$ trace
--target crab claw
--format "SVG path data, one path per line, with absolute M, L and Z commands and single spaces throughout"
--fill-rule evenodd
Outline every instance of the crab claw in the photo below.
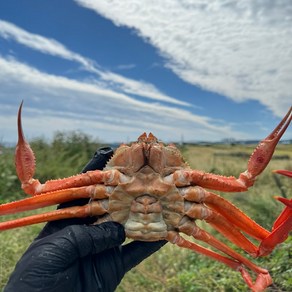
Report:
M 34 195 L 38 185 L 40 185 L 38 180 L 32 179 L 35 171 L 35 156 L 29 144 L 25 140 L 22 128 L 21 118 L 21 114 L 23 102 L 22 100 L 18 112 L 18 118 L 17 122 L 18 128 L 18 141 L 15 152 L 15 162 L 16 170 L 18 177 L 22 184 L 22 189 L 28 194 Z
M 265 168 L 269 162 L 274 152 L 276 146 L 282 136 L 289 125 L 291 121 L 292 117 L 291 113 L 292 107 L 291 107 L 288 112 L 279 124 L 270 135 L 269 135 L 263 140 L 259 144 L 254 151 L 249 160 L 246 174 L 249 180 L 253 181 Z

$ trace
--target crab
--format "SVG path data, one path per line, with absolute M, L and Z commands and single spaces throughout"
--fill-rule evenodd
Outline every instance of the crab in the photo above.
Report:
M 184 160 L 178 148 L 173 144 L 165 145 L 152 134 L 143 133 L 135 143 L 121 145 L 102 171 L 96 170 L 66 178 L 48 181 L 43 184 L 33 178 L 35 167 L 35 157 L 24 137 L 21 122 L 22 103 L 18 112 L 18 142 L 15 155 L 16 169 L 24 192 L 32 196 L 25 199 L 0 205 L 0 216 L 62 203 L 86 197 L 89 201 L 87 205 L 69 207 L 0 223 L 0 230 L 4 230 L 44 222 L 69 218 L 96 217 L 96 224 L 106 221 L 116 221 L 124 226 L 127 237 L 134 240 L 151 241 L 166 240 L 181 247 L 203 254 L 240 272 L 244 280 L 253 291 L 262 291 L 273 282 L 267 270 L 258 266 L 197 225 L 195 220 L 204 220 L 231 242 L 253 257 L 268 255 L 279 244 L 286 240 L 292 228 L 292 200 L 278 198 L 286 207 L 276 220 L 271 231 L 266 230 L 226 199 L 210 191 L 243 192 L 253 185 L 258 175 L 262 173 L 269 162 L 277 144 L 291 121 L 292 107 L 272 133 L 259 143 L 248 161 L 247 170 L 241 173 L 238 178 L 222 176 L 197 170 L 192 170 Z M 182 235 L 183 234 L 206 243 L 214 249 L 204 247 Z M 246 235 L 260 242 L 258 247 Z M 254 281 L 250 271 L 256 276 Z

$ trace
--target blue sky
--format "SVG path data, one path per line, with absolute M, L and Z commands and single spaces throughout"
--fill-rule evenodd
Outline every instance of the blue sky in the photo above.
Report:
M 117 0 L 72 0 L 32 1 L 7 0 L 0 3 L 0 142 L 16 143 L 16 114 L 20 102 L 24 99 L 23 118 L 24 130 L 27 138 L 43 137 L 50 140 L 56 131 L 81 131 L 105 142 L 125 142 L 135 140 L 144 130 L 167 142 L 180 141 L 182 136 L 185 141 L 218 141 L 226 138 L 243 139 L 260 139 L 266 137 L 292 104 L 292 4 L 291 0 L 273 1 L 246 0 L 242 1 L 174 0 L 163 1 Z M 289 128 L 284 139 L 292 139 L 292 133 Z

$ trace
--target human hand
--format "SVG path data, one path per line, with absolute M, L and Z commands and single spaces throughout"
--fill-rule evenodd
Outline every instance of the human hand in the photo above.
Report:
M 114 291 L 126 272 L 138 264 L 143 260 L 162 247 L 167 241 L 149 242 L 143 242 L 135 241 L 123 246 L 119 245 L 125 241 L 125 234 L 123 226 L 115 222 L 108 222 L 97 225 L 87 225 L 92 219 L 69 219 L 51 222 L 46 225 L 41 233 L 28 249 L 17 264 L 4 290 L 5 292 L 16 291 L 74 291 Z M 107 161 L 113 153 L 111 148 L 103 148 L 98 150 L 92 160 L 88 163 L 83 172 L 95 169 L 102 169 Z M 76 205 L 88 203 L 83 201 L 77 201 L 59 205 L 60 208 L 70 205 Z

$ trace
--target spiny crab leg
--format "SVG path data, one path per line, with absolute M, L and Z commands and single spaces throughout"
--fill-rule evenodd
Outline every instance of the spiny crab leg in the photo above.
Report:
M 57 190 L 96 184 L 102 183 L 106 180 L 110 185 L 111 181 L 115 182 L 119 179 L 117 177 L 119 174 L 112 171 L 107 171 L 103 172 L 98 170 L 88 172 L 62 179 L 52 180 L 45 182 L 47 183 L 41 184 L 38 180 L 33 178 L 35 170 L 35 156 L 30 146 L 26 141 L 23 134 L 21 119 L 21 114 L 23 102 L 22 102 L 19 108 L 18 115 L 18 142 L 16 147 L 15 156 L 15 162 L 17 174 L 22 184 L 22 189 L 28 194 L 33 195 L 37 195 L 41 193 L 50 192 Z
M 287 206 L 286 208 L 278 218 L 274 224 L 272 232 L 268 231 L 259 225 L 231 203 L 223 198 L 213 193 L 207 191 L 200 187 L 196 186 L 195 187 L 181 188 L 180 191 L 183 196 L 186 200 L 198 203 L 203 203 L 212 210 L 219 214 L 229 222 L 231 230 L 226 225 L 220 216 L 216 215 L 217 219 L 213 219 L 214 215 L 209 215 L 211 210 L 206 209 L 202 213 L 205 218 L 197 218 L 204 219 L 227 238 L 242 248 L 250 254 L 255 257 L 269 255 L 275 247 L 277 245 L 285 241 L 288 236 L 288 234 L 292 229 L 292 208 Z M 236 229 L 232 230 L 234 228 L 238 228 L 261 242 L 259 248 L 254 249 L 254 246 L 242 237 L 243 235 L 237 232 Z M 185 214 L 195 218 L 200 215 L 194 215 L 196 210 L 197 214 L 200 206 L 201 210 L 203 206 L 199 204 L 198 206 L 194 205 L 196 207 L 191 209 Z M 278 200 L 283 201 L 288 205 L 288 201 L 291 205 L 292 201 L 284 198 L 278 198 Z M 239 239 L 240 243 L 236 243 Z
M 284 170 L 275 170 L 272 172 L 279 174 L 292 178 L 292 171 Z
M 290 231 L 292 231 L 292 199 L 289 200 L 289 199 L 281 197 L 275 197 L 276 199 L 286 205 L 285 209 L 282 212 L 275 221 L 273 226 L 272 233 L 266 238 L 261 243 L 259 251 L 260 251 L 260 255 L 264 255 L 268 254 L 272 251 L 273 247 L 277 245 L 280 242 L 278 241 L 282 242 L 287 238 Z M 292 177 L 292 172 L 287 170 L 275 170 L 277 171 L 273 171 L 273 172 L 284 175 L 288 177 Z
M 70 218 L 92 216 L 104 214 L 107 209 L 107 204 L 102 199 L 107 199 L 106 187 L 103 185 L 98 185 L 96 186 L 90 186 L 60 190 L 53 192 L 46 193 L 31 197 L 22 200 L 0 205 L 0 215 L 14 214 L 15 213 L 41 208 L 58 204 L 77 199 L 83 198 L 100 199 L 100 201 L 93 201 L 86 205 L 66 208 L 27 217 L 4 222 L 0 222 L 0 230 L 4 230 L 37 223 Z
M 214 190 L 229 192 L 239 192 L 246 191 L 249 187 L 253 185 L 256 178 L 266 167 L 270 160 L 274 152 L 276 146 L 280 139 L 291 122 L 292 116 L 291 112 L 292 110 L 292 106 L 286 115 L 270 135 L 260 142 L 250 157 L 246 171 L 240 174 L 239 178 L 231 177 L 227 177 L 196 170 L 179 170 L 175 172 L 172 177 L 177 186 L 185 186 L 189 184 L 194 185 L 198 185 L 202 187 Z
M 180 192 L 186 200 L 198 203 L 204 203 L 213 210 L 222 215 L 229 222 L 234 225 L 241 230 L 258 240 L 263 240 L 271 233 L 265 229 L 254 221 L 238 208 L 230 202 L 222 197 L 214 193 L 206 191 L 206 190 L 198 186 L 191 186 L 193 187 L 180 188 Z
M 233 243 L 244 250 L 251 255 L 255 257 L 257 254 L 257 248 L 251 241 L 246 238 L 236 226 L 227 220 L 221 215 L 215 211 L 202 204 L 195 204 L 185 203 L 185 214 L 189 217 L 195 219 L 204 220 L 208 223 L 215 229 L 228 239 Z
M 34 215 L 23 218 L 8 221 L 0 223 L 0 231 L 34 224 L 58 220 L 72 218 L 85 218 L 85 217 L 101 215 L 105 214 L 107 211 L 102 201 L 95 201 L 90 203 L 83 206 L 77 206 L 60 209 L 48 212 L 42 214 Z
M 224 244 L 219 241 L 211 235 L 206 232 L 199 230 L 201 234 L 198 236 L 194 234 L 194 237 L 207 243 L 226 254 L 230 256 L 231 258 L 226 257 L 211 250 L 189 241 L 180 236 L 177 232 L 168 232 L 167 240 L 181 247 L 190 249 L 196 252 L 204 255 L 223 263 L 228 266 L 235 270 L 240 272 L 244 280 L 253 291 L 262 291 L 268 286 L 272 284 L 272 279 L 267 270 L 260 268 L 250 261 L 234 251 Z M 244 268 L 243 265 L 247 267 L 257 274 L 257 280 L 253 284 L 251 277 L 248 273 Z
M 277 196 L 274 198 L 286 205 L 286 207 L 278 217 L 274 223 L 273 228 L 274 229 L 281 225 L 281 224 L 291 216 L 292 216 L 292 199 L 289 200 L 289 199 Z M 272 172 L 279 174 L 284 175 L 288 177 L 292 178 L 292 171 L 284 170 L 275 170 Z
M 275 228 L 273 230 L 270 235 L 261 242 L 258 253 L 258 256 L 264 256 L 270 254 L 276 245 L 286 240 L 288 236 L 290 231 L 292 231 L 292 208 L 285 210 L 282 212 L 286 211 L 285 214 L 285 218 L 287 215 L 287 218 L 283 221 Z
M 100 199 L 107 198 L 105 190 L 105 186 L 101 185 L 96 186 L 87 186 L 83 187 L 66 189 L 50 192 L 27 198 L 17 201 L 0 205 L 0 215 L 14 214 L 25 211 L 32 210 L 45 207 L 54 205 L 70 201 L 83 198 Z

